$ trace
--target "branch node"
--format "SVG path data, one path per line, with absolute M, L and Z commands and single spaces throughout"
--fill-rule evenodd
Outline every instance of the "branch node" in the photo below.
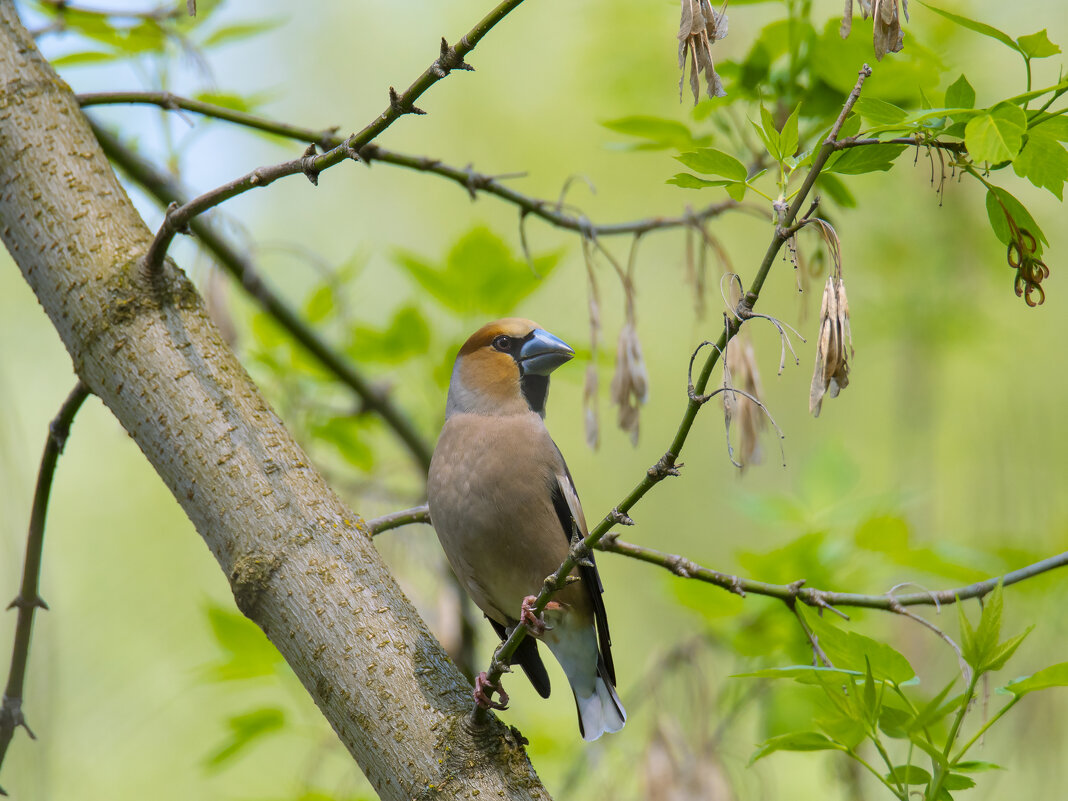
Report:
M 680 470 L 684 467 L 683 463 L 675 464 L 676 456 L 670 452 L 666 452 L 658 461 L 658 462 L 648 469 L 647 475 L 655 481 L 659 481 L 669 476 L 680 477 Z M 631 523 L 624 525 L 633 525 Z
M 745 598 L 746 594 L 742 586 L 742 580 L 737 576 L 730 576 L 730 583 L 727 589 L 740 597 Z
M 452 70 L 457 69 L 469 71 L 474 71 L 474 67 L 466 63 L 458 53 L 455 48 L 450 47 L 446 39 L 442 36 L 439 57 L 431 66 L 431 71 L 439 78 L 443 78 L 449 74 Z
M 301 168 L 303 173 L 314 186 L 318 186 L 318 177 L 321 171 L 315 165 L 315 159 L 317 155 L 317 149 L 314 143 L 308 146 L 304 152 L 301 162 Z
M 411 101 L 406 99 L 398 94 L 394 87 L 390 86 L 389 91 L 390 108 L 396 113 L 400 115 L 408 114 L 425 115 L 425 111 L 415 106 Z
M 30 609 L 39 608 L 46 611 L 51 610 L 46 603 L 39 595 L 32 598 L 25 598 L 18 596 L 7 606 L 5 610 L 18 609 Z
M 635 521 L 625 513 L 620 511 L 618 507 L 614 507 L 607 517 L 612 523 L 625 526 L 631 526 L 635 525 Z

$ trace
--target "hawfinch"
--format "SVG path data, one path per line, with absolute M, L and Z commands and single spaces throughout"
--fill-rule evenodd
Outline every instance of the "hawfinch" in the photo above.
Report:
M 503 640 L 521 620 L 543 642 L 562 666 L 576 700 L 581 735 L 588 741 L 621 729 L 627 717 L 617 693 L 602 586 L 592 557 L 572 573 L 577 579 L 556 593 L 540 619 L 530 608 L 546 577 L 558 569 L 567 556 L 573 533 L 586 536 L 587 526 L 569 470 L 543 422 L 550 373 L 575 355 L 565 342 L 526 319 L 508 318 L 489 323 L 473 334 L 459 351 L 451 377 L 444 425 L 429 469 L 428 496 L 431 520 L 454 572 Z M 548 698 L 551 686 L 534 637 L 525 637 L 514 656 L 540 695 Z M 483 690 L 488 686 L 484 672 L 476 682 L 475 698 L 484 706 L 492 705 Z

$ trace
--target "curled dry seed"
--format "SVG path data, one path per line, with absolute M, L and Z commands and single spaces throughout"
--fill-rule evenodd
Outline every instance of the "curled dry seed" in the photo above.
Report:
M 843 282 L 839 275 L 833 273 L 827 280 L 821 304 L 815 368 L 811 386 L 809 404 L 811 413 L 818 418 L 824 393 L 833 398 L 849 383 L 849 360 L 853 355 L 848 304 Z
M 696 105 L 700 97 L 700 83 L 699 74 L 703 72 L 708 96 L 713 98 L 726 96 L 722 81 L 716 71 L 711 54 L 711 45 L 727 35 L 726 1 L 719 12 L 712 10 L 709 0 L 681 0 L 681 18 L 678 36 L 678 54 L 679 66 L 682 71 L 679 87 L 681 101 L 688 65 L 690 88 Z
M 762 457 L 758 437 L 768 424 L 757 404 L 748 397 L 729 390 L 721 393 L 726 425 L 728 429 L 732 420 L 736 422 L 739 438 L 738 463 L 743 469 L 746 465 L 761 463 Z M 725 364 L 727 369 L 725 375 L 730 376 L 731 386 L 743 389 L 750 395 L 762 401 L 762 387 L 753 345 L 747 337 L 739 334 L 732 338 L 726 349 Z
M 637 444 L 639 432 L 640 405 L 646 402 L 648 395 L 648 376 L 640 343 L 633 321 L 629 320 L 624 323 L 618 338 L 615 371 L 611 385 L 611 400 L 619 406 L 618 423 L 621 429 L 629 433 L 633 444 Z
M 597 369 L 593 361 L 587 364 L 583 399 L 586 443 L 591 449 L 596 450 L 599 445 L 599 417 L 597 399 L 599 380 Z
M 874 24 L 873 41 L 876 58 L 880 61 L 887 52 L 900 52 L 903 48 L 903 41 L 904 35 L 901 29 L 899 14 L 898 0 L 874 0 L 873 16 Z M 905 19 L 908 20 L 908 0 L 902 0 Z

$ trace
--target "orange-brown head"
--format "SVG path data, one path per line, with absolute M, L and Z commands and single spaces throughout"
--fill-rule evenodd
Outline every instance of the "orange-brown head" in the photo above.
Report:
M 487 324 L 474 333 L 459 351 L 451 378 L 446 413 L 447 417 L 456 413 L 503 415 L 537 412 L 543 416 L 548 388 L 548 376 L 557 367 L 574 357 L 574 351 L 567 344 L 529 320 L 521 318 L 505 318 Z

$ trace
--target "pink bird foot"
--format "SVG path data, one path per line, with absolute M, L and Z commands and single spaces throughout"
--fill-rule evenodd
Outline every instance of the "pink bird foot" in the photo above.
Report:
M 482 671 L 476 676 L 474 690 L 472 694 L 477 705 L 484 709 L 506 710 L 509 702 L 509 697 L 500 682 L 496 684 L 491 683 L 486 672 Z M 499 702 L 493 700 L 491 695 L 495 692 L 501 697 Z
M 522 624 L 526 626 L 529 633 L 538 638 L 553 627 L 548 626 L 543 617 L 535 614 L 533 607 L 536 601 L 536 596 L 530 595 L 524 598 L 521 605 L 521 613 L 520 620 Z M 551 600 L 545 607 L 545 611 L 558 610 L 562 608 L 560 604 Z

